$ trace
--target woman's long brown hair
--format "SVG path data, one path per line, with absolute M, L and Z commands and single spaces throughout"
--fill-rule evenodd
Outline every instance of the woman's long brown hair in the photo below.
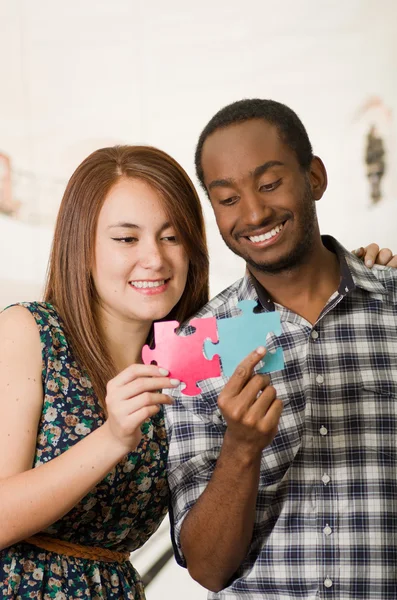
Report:
M 99 213 L 109 191 L 121 177 L 137 178 L 144 181 L 159 192 L 168 218 L 180 236 L 189 259 L 189 267 L 186 287 L 179 302 L 165 318 L 182 322 L 195 313 L 208 299 L 209 289 L 209 266 L 204 221 L 199 197 L 189 177 L 179 164 L 165 152 L 149 146 L 118 146 L 97 150 L 84 160 L 74 173 L 68 183 L 59 210 L 50 258 L 44 295 L 44 300 L 54 305 L 63 321 L 69 343 L 79 364 L 89 376 L 95 392 L 103 408 L 106 392 L 106 384 L 115 374 L 115 368 L 102 338 L 95 316 L 96 291 L 92 282 L 91 269 L 93 264 L 96 230 Z

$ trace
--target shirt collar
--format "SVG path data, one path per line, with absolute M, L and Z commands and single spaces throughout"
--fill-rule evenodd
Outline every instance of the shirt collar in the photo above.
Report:
M 362 261 L 346 249 L 332 236 L 324 235 L 322 238 L 323 243 L 328 249 L 336 254 L 340 265 L 340 282 L 338 292 L 340 295 L 344 296 L 351 292 L 357 287 L 365 290 L 370 293 L 383 295 L 388 294 L 386 288 L 377 278 L 373 271 L 367 268 Z M 263 308 L 267 311 L 275 311 L 275 305 L 267 291 L 247 268 L 246 274 L 243 280 L 242 292 L 245 297 L 251 297 L 253 293 L 258 299 Z

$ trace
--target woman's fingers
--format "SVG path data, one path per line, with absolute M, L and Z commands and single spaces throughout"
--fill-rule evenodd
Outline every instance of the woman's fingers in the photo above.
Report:
M 135 412 L 139 412 L 142 408 L 156 405 L 157 406 L 164 404 L 173 404 L 173 399 L 169 396 L 165 394 L 157 393 L 151 393 L 147 392 L 136 397 L 131 398 L 122 403 L 120 410 L 123 414 L 128 415 L 132 414 Z
M 393 256 L 393 254 L 391 250 L 387 248 L 382 248 L 379 252 L 376 258 L 376 264 L 382 265 L 385 266 L 392 260 Z
M 158 413 L 160 409 L 160 405 L 149 405 L 142 408 L 126 416 L 124 424 L 126 430 L 133 431 L 137 431 L 144 422 L 144 421 Z
M 120 387 L 140 377 L 163 377 L 169 374 L 168 370 L 155 365 L 133 364 L 130 365 L 111 380 L 108 382 L 108 386 L 113 387 Z
M 352 251 L 352 253 L 356 255 L 359 258 L 363 258 L 365 254 L 365 250 L 364 247 L 360 247 Z
M 125 369 L 110 381 L 107 385 L 106 404 L 108 416 L 105 426 L 114 438 L 126 448 L 131 450 L 137 446 L 142 435 L 140 427 L 144 420 L 157 413 L 163 404 L 173 404 L 173 399 L 160 391 L 164 389 L 176 387 L 181 382 L 166 376 L 169 372 L 154 365 L 133 364 Z
M 390 259 L 386 264 L 385 266 L 396 268 L 397 268 L 397 255 L 395 255 L 390 258 Z
M 361 247 L 353 251 L 356 256 L 362 259 L 366 266 L 370 268 L 375 264 L 386 266 L 397 267 L 397 255 L 393 255 L 393 251 L 388 248 L 384 248 L 380 249 L 378 245 L 373 243 L 365 247 Z
M 144 421 L 157 413 L 160 409 L 161 405 L 173 403 L 173 399 L 166 394 L 150 392 L 146 392 L 123 401 L 114 401 L 109 407 L 109 417 L 105 424 L 117 440 L 127 446 L 128 450 L 133 450 L 137 445 L 141 437 L 140 427 Z
M 180 381 L 164 377 L 141 377 L 129 383 L 128 383 L 121 387 L 113 390 L 113 397 L 119 400 L 126 400 L 135 396 L 149 392 L 153 392 L 165 389 L 172 389 L 179 385 Z
M 371 243 L 364 248 L 364 253 L 363 258 L 365 265 L 369 267 L 370 268 L 374 265 L 377 259 L 379 252 L 380 248 L 379 247 L 376 243 Z

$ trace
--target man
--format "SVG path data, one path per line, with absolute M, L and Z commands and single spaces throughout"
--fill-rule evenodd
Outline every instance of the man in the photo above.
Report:
M 327 173 L 321 160 L 313 154 L 309 138 L 297 115 L 286 106 L 269 100 L 243 100 L 221 109 L 201 133 L 196 152 L 196 171 L 211 201 L 221 235 L 231 250 L 246 260 L 247 274 L 210 302 L 197 316 L 229 317 L 238 314 L 237 302 L 242 299 L 257 299 L 259 312 L 277 310 L 281 312 L 282 335 L 266 339 L 266 352 L 283 347 L 286 368 L 269 376 L 253 374 L 265 350 L 259 348 L 245 359 L 228 381 L 222 377 L 201 382 L 202 395 L 191 398 L 174 391 L 175 403 L 166 413 L 170 443 L 169 480 L 172 497 L 171 517 L 175 550 L 180 564 L 187 566 L 192 576 L 210 591 L 209 598 L 286 600 L 324 598 L 380 600 L 397 599 L 397 272 L 392 269 L 369 269 L 331 237 L 320 237 L 315 207 L 327 188 Z

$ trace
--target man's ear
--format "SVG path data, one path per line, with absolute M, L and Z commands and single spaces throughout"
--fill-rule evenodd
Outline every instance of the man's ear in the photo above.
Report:
M 314 200 L 318 201 L 321 199 L 327 188 L 327 184 L 328 182 L 326 169 L 322 161 L 318 156 L 314 156 L 311 163 L 309 171 L 309 177 L 311 184 L 312 191 Z

